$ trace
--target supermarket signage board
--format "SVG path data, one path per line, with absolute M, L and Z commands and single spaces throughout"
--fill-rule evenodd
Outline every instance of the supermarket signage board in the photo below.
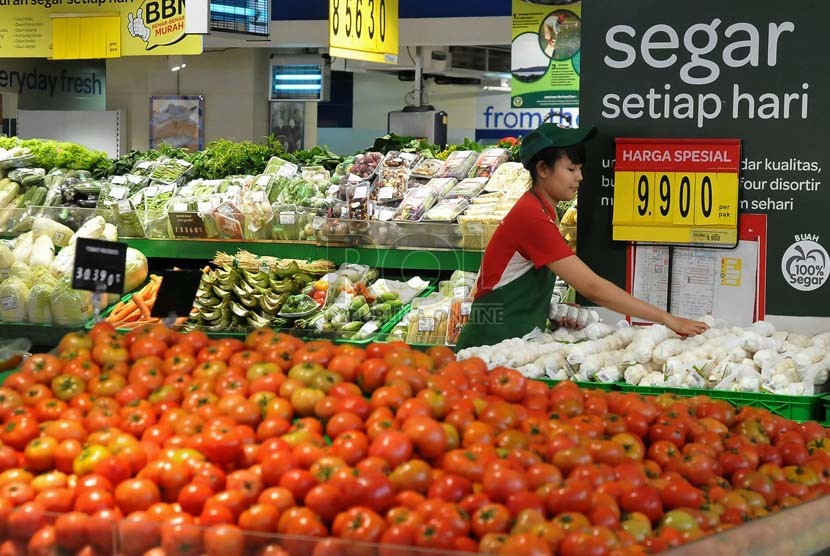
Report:
M 737 139 L 699 139 L 617 138 L 614 181 L 613 218 L 613 239 L 617 241 L 721 247 L 735 247 L 738 241 L 739 175 L 741 160 L 741 141 Z
M 127 247 L 127 243 L 114 242 L 84 238 L 79 238 L 76 243 L 71 285 L 73 289 L 101 293 L 123 294 L 124 284 Z
M 202 36 L 185 34 L 185 0 L 97 0 L 82 3 L 75 0 L 15 0 L 0 3 L 0 58 L 100 59 L 123 56 L 162 55 L 193 55 L 202 53 Z
M 333 57 L 340 57 L 379 63 L 398 64 L 398 0 L 329 0 L 329 54 Z

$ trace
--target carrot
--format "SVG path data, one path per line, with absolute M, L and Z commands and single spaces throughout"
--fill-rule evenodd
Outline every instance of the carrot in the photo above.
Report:
M 151 319 L 150 310 L 147 304 L 144 299 L 142 299 L 140 295 L 136 293 L 134 293 L 131 298 L 135 303 L 144 318 Z

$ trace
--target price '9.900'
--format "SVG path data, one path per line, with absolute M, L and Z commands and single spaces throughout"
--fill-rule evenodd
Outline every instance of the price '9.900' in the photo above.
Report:
M 650 216 L 652 185 L 647 174 L 639 176 L 636 192 L 637 197 L 636 202 L 637 213 L 642 217 Z M 690 176 L 682 175 L 677 191 L 678 214 L 683 219 L 688 218 L 692 210 L 692 185 Z M 672 182 L 667 174 L 660 175 L 658 189 L 659 203 L 656 208 L 662 217 L 667 217 L 671 214 L 672 206 Z M 704 218 L 708 218 L 712 215 L 713 195 L 713 187 L 711 178 L 707 175 L 702 178 L 700 185 L 699 202 L 700 213 Z

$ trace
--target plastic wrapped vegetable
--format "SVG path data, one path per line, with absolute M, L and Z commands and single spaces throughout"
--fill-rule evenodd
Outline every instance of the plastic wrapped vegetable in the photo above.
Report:
M 26 305 L 30 291 L 29 287 L 22 279 L 11 277 L 0 284 L 0 319 L 4 322 L 25 322 L 26 316 Z
M 25 263 L 16 262 L 9 268 L 8 279 L 18 279 L 30 286 L 33 282 L 33 273 L 31 268 Z
M 50 269 L 53 275 L 58 278 L 62 278 L 71 275 L 74 262 L 75 252 L 75 245 L 62 249 L 55 258 L 50 266 Z
M 8 275 L 9 269 L 14 262 L 14 256 L 12 250 L 8 246 L 4 244 L 0 244 L 0 281 L 4 280 Z
M 442 168 L 438 173 L 436 177 L 462 179 L 466 177 L 476 160 L 478 156 L 475 151 L 454 151 L 449 155 Z
M 19 236 L 15 242 L 15 245 L 13 251 L 13 255 L 16 262 L 20 262 L 26 264 L 28 264 L 33 247 L 33 232 L 25 232 Z
M 91 317 L 93 313 L 92 297 L 89 292 L 71 289 L 70 281 L 65 279 L 53 290 L 50 300 L 50 305 L 54 323 L 63 326 L 80 326 L 87 322 Z
M 32 269 L 41 268 L 49 268 L 55 256 L 55 247 L 52 241 L 48 235 L 40 235 L 34 242 L 29 264 Z
M 500 165 L 508 161 L 510 157 L 510 153 L 507 149 L 499 148 L 491 148 L 483 151 L 478 157 L 470 172 L 470 177 L 485 177 L 490 178 Z
M 149 269 L 147 259 L 141 251 L 133 248 L 127 248 L 124 283 L 124 293 L 130 292 L 137 289 L 144 283 L 147 278 Z
M 106 222 L 102 216 L 95 216 L 82 225 L 69 240 L 68 245 L 70 246 L 74 246 L 78 238 L 99 239 L 103 239 Z
M 51 296 L 57 284 L 54 280 L 50 281 L 44 281 L 36 283 L 31 289 L 27 300 L 27 313 L 29 322 L 39 324 L 48 324 L 53 321 L 53 317 L 51 307 Z
M 32 227 L 33 238 L 36 240 L 43 235 L 48 236 L 55 246 L 60 247 L 65 247 L 74 233 L 71 229 L 64 225 L 47 218 L 41 217 L 34 220 Z

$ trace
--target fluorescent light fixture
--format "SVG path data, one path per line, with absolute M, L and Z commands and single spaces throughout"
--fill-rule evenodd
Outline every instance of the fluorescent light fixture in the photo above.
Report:
M 322 81 L 322 75 L 318 74 L 303 75 L 297 74 L 274 74 L 274 81 Z
M 186 63 L 181 55 L 172 55 L 168 57 L 168 67 L 172 72 L 176 72 L 186 68 L 187 64 Z
M 317 91 L 321 90 L 322 86 L 321 84 L 277 84 L 273 85 L 273 90 L 281 90 L 288 91 L 292 90 L 297 91 Z
M 223 14 L 235 15 L 247 17 L 252 17 L 256 14 L 256 10 L 252 8 L 246 8 L 221 4 L 210 3 L 210 11 Z

